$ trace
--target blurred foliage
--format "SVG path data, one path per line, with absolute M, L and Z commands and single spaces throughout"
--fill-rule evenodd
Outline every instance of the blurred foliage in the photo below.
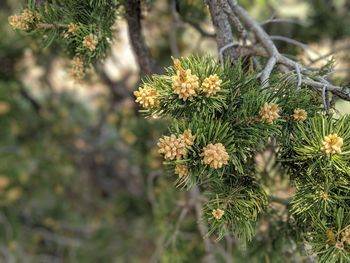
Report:
M 305 30 L 304 35 L 310 39 L 317 40 L 323 37 L 334 39 L 338 39 L 350 36 L 350 28 L 347 26 L 350 22 L 350 2 L 348 1 L 336 0 L 338 1 L 316 0 L 310 0 L 309 3 L 311 11 L 308 18 L 310 22 L 308 27 Z
M 110 107 L 91 108 L 67 91 L 61 92 L 44 89 L 40 97 L 34 95 L 20 78 L 26 71 L 17 69 L 24 53 L 25 43 L 19 36 L 4 28 L 1 33 L 4 37 L 0 43 L 0 61 L 2 65 L 0 79 L 0 122 L 2 128 L 0 132 L 0 216 L 1 226 L 0 230 L 1 262 L 123 262 L 128 259 L 149 257 L 152 246 L 153 230 L 147 227 L 152 221 L 150 204 L 145 192 L 146 176 L 153 171 L 160 170 L 160 163 L 154 153 L 155 140 L 163 128 L 162 124 L 156 121 L 150 122 L 137 116 L 132 104 L 125 103 L 119 106 Z M 140 250 L 132 253 L 135 240 L 139 240 Z M 43 59 L 37 53 L 39 62 Z M 4 14 L 2 10 L 1 17 L 5 19 Z M 130 251 L 129 256 L 124 251 Z
M 20 261 L 24 255 L 34 262 L 40 262 L 42 257 L 52 257 L 53 262 L 56 257 L 65 262 L 86 262 L 107 261 L 126 250 L 131 250 L 134 244 L 130 237 L 139 238 L 147 247 L 147 235 L 152 236 L 147 226 L 151 222 L 149 201 L 144 198 L 145 177 L 150 171 L 151 167 L 159 167 L 148 149 L 161 126 L 157 123 L 151 124 L 135 117 L 132 109 L 108 113 L 108 123 L 104 124 L 105 133 L 102 144 L 96 141 L 95 118 L 91 112 L 79 102 L 73 99 L 70 94 L 57 94 L 54 102 L 45 97 L 41 102 L 41 109 L 37 113 L 20 94 L 20 84 L 12 81 L 1 81 L 0 85 L 1 95 L 0 108 L 1 114 L 0 171 L 1 243 Z M 130 180 L 139 181 L 136 186 Z M 139 228 L 145 236 L 140 236 Z M 139 251 L 148 255 L 148 251 Z

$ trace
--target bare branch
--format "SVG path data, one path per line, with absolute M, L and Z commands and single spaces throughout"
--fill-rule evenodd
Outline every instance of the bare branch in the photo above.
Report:
M 329 52 L 324 55 L 321 56 L 316 59 L 312 60 L 310 64 L 308 65 L 311 65 L 318 62 L 331 56 L 337 53 L 348 50 L 349 48 L 350 50 L 350 45 L 347 43 L 346 45 L 333 49 Z
M 301 86 L 302 82 L 302 76 L 300 70 L 300 68 L 298 64 L 295 64 L 295 68 L 297 75 L 297 90 L 299 90 Z
M 202 217 L 202 206 L 200 198 L 200 191 L 198 187 L 199 186 L 195 186 L 191 189 L 190 194 L 191 196 L 193 201 L 197 219 L 197 225 L 204 242 L 204 246 L 206 254 L 206 258 L 204 262 L 210 263 L 214 263 L 216 262 L 214 254 L 213 247 L 211 240 L 207 237 L 208 229 L 207 225 L 203 222 Z
M 171 11 L 173 19 L 177 27 L 183 26 L 187 24 L 197 31 L 202 37 L 215 38 L 215 33 L 208 32 L 205 30 L 198 24 L 192 21 L 186 19 L 182 17 L 180 13 L 178 13 L 178 10 L 176 6 L 176 0 L 172 0 L 171 5 Z
M 128 98 L 133 98 L 133 95 L 131 91 L 129 91 L 125 84 L 130 76 L 131 73 L 128 72 L 121 80 L 117 81 L 115 81 L 111 79 L 103 68 L 103 65 L 99 64 L 98 64 L 96 68 L 96 72 L 97 72 L 102 82 L 106 85 L 109 90 L 111 94 L 111 99 L 112 104 L 119 103 L 123 101 Z
M 39 102 L 24 88 L 26 87 L 20 86 L 20 95 L 26 100 L 27 100 L 37 114 L 39 114 L 41 109 L 41 106 Z
M 324 108 L 328 116 L 329 112 L 329 105 L 327 93 L 327 87 L 325 84 L 322 90 L 322 97 Z
M 143 36 L 141 20 L 141 0 L 127 0 L 124 5 L 125 6 L 126 18 L 128 24 L 128 28 L 130 41 L 138 63 L 140 69 L 141 75 L 151 74 L 153 72 L 154 62 L 151 56 L 148 48 L 146 45 L 145 40 Z
M 322 90 L 325 85 L 326 85 L 328 91 L 329 91 L 336 95 L 340 98 L 345 100 L 350 101 L 350 89 L 338 86 L 333 85 L 327 82 L 327 84 L 320 82 L 308 79 L 303 79 L 303 83 L 316 89 L 320 91 Z
M 318 51 L 313 49 L 308 45 L 301 42 L 288 37 L 282 36 L 270 36 L 270 39 L 275 40 L 283 41 L 294 45 L 299 47 L 305 50 L 309 50 L 316 54 L 316 55 L 321 56 L 321 55 Z
M 212 21 L 215 29 L 216 35 L 216 41 L 218 45 L 218 49 L 220 50 L 224 47 L 234 42 L 234 40 L 231 27 L 228 21 L 228 19 L 226 15 L 222 9 L 220 8 L 219 1 L 221 0 L 209 0 L 208 3 Z M 233 60 L 238 59 L 239 55 L 235 50 L 234 48 L 226 48 L 223 53 L 224 53 L 226 58 L 232 58 Z
M 178 28 L 180 23 L 182 22 L 176 10 L 176 1 L 174 0 L 172 0 L 170 4 L 171 14 L 172 15 L 171 20 L 173 30 L 170 30 L 169 35 L 169 39 L 171 52 L 172 56 L 177 57 L 181 56 L 180 55 L 180 51 L 177 42 L 177 28 Z
M 211 38 L 215 38 L 216 34 L 215 33 L 211 33 L 206 31 L 199 25 L 191 21 L 187 20 L 183 20 L 184 22 L 188 24 L 196 30 L 204 37 Z
M 221 4 L 224 10 L 224 11 L 233 24 L 237 30 L 242 40 L 245 41 L 248 35 L 246 30 L 237 16 L 232 13 L 230 7 L 225 0 L 221 0 Z
M 229 44 L 228 44 L 221 48 L 220 47 L 219 54 L 219 60 L 223 66 L 224 63 L 224 52 L 229 48 L 231 48 L 235 46 L 239 46 L 239 43 L 237 42 L 233 42 Z
M 271 23 L 289 23 L 301 25 L 303 24 L 299 21 L 291 19 L 274 18 L 271 18 L 267 20 L 260 23 L 260 26 L 264 26 Z
M 252 18 L 249 15 L 241 6 L 239 6 L 236 0 L 228 0 L 228 3 L 232 11 L 240 20 L 245 27 L 253 32 L 257 39 L 265 50 L 269 59 L 263 71 L 259 74 L 264 86 L 268 85 L 268 80 L 274 67 L 278 64 L 283 64 L 288 71 L 292 71 L 296 70 L 298 76 L 297 83 L 298 87 L 300 86 L 300 82 L 316 90 L 322 91 L 326 85 L 326 89 L 341 98 L 350 101 L 350 89 L 337 86 L 331 84 L 323 77 L 319 77 L 315 80 L 314 74 L 310 74 L 311 68 L 309 68 L 280 54 L 277 48 L 269 36 L 264 30 L 259 23 L 258 23 Z M 265 56 L 267 55 L 259 50 L 254 50 L 261 54 L 255 54 Z
M 264 84 L 264 86 L 268 86 L 269 84 L 268 80 L 270 76 L 272 71 L 278 60 L 279 53 L 276 47 L 272 41 L 269 36 L 255 20 L 251 18 L 247 12 L 243 8 L 238 5 L 236 0 L 229 0 L 228 3 L 231 8 L 233 12 L 248 29 L 252 30 L 252 31 L 263 46 L 269 54 L 270 56 L 269 60 L 263 71 L 259 74 L 261 79 Z
M 279 52 L 267 33 L 263 30 L 257 22 L 249 16 L 249 15 L 243 8 L 238 5 L 236 0 L 229 0 L 228 2 L 232 10 L 244 25 L 254 33 L 260 42 L 264 47 L 266 49 L 270 56 L 275 56 L 279 54 Z
M 63 236 L 46 230 L 44 229 L 37 229 L 37 233 L 47 241 L 53 242 L 59 245 L 64 246 L 77 247 L 81 246 L 82 242 L 81 240 Z
M 286 206 L 290 205 L 291 200 L 290 199 L 286 199 L 275 196 L 269 196 L 270 201 L 272 202 L 281 204 Z
M 274 55 L 270 57 L 264 69 L 259 75 L 259 76 L 262 81 L 264 85 L 263 85 L 264 87 L 269 85 L 268 80 L 271 74 L 271 73 L 277 62 L 277 57 Z

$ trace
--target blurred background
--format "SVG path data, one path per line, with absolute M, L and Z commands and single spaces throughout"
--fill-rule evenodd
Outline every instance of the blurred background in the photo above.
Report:
M 82 83 L 76 83 L 67 72 L 68 61 L 57 42 L 43 49 L 35 36 L 13 31 L 7 23 L 8 16 L 19 12 L 25 1 L 15 0 L 0 0 L 0 218 L 0 262 L 201 262 L 204 252 L 203 243 L 192 209 L 181 209 L 189 205 L 190 198 L 185 190 L 176 189 L 174 185 L 175 176 L 163 170 L 161 159 L 157 152 L 156 141 L 167 128 L 166 120 L 145 119 L 138 111 L 132 93 L 137 88 L 141 78 L 129 41 L 126 21 L 120 16 L 115 23 L 115 37 L 109 57 L 97 65 Z M 335 66 L 329 75 L 336 84 L 347 84 L 350 79 L 350 2 L 346 0 L 240 0 L 256 19 L 262 23 L 282 52 L 313 66 Z M 171 63 L 171 56 L 184 56 L 195 53 L 217 55 L 215 38 L 208 11 L 202 0 L 143 0 L 142 5 L 144 33 L 146 41 L 159 70 Z M 306 262 L 298 253 L 292 241 L 282 240 L 284 231 L 291 231 L 284 223 L 279 209 L 275 225 L 266 226 L 263 219 L 257 237 L 249 248 L 243 252 L 235 241 L 229 238 L 216 244 L 219 262 L 248 262 L 276 262 L 274 254 L 285 255 L 285 262 Z M 261 153 L 257 158 L 261 171 L 275 176 L 279 169 L 267 154 Z M 347 102 L 337 101 L 337 108 L 341 113 L 350 112 Z M 281 250 L 275 250 L 277 242 Z

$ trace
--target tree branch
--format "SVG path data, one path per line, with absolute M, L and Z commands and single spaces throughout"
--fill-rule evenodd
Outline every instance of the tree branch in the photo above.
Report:
M 220 7 L 219 2 L 221 0 L 208 0 L 208 4 L 212 22 L 214 26 L 216 34 L 216 40 L 219 50 L 221 50 L 229 45 L 234 42 L 234 40 L 230 24 L 227 16 L 224 12 Z M 235 48 L 230 47 L 221 52 L 224 53 L 226 58 L 230 58 L 234 60 L 238 59 L 239 55 Z
M 148 48 L 146 45 L 145 40 L 143 36 L 141 20 L 141 0 L 129 0 L 124 3 L 126 15 L 126 19 L 128 24 L 128 28 L 130 41 L 135 55 L 139 66 L 141 75 L 145 75 L 153 73 L 154 64 L 155 64 L 151 56 Z
M 223 8 L 224 11 L 230 20 L 237 30 L 239 34 L 241 39 L 245 41 L 247 37 L 247 32 L 245 28 L 242 24 L 238 17 L 234 15 L 231 11 L 230 7 L 227 3 L 226 0 L 221 0 L 221 4 Z
M 190 190 L 190 194 L 194 203 L 194 207 L 197 219 L 197 225 L 204 242 L 204 246 L 206 254 L 206 258 L 205 258 L 204 262 L 209 263 L 214 263 L 216 262 L 212 244 L 211 240 L 207 237 L 208 229 L 207 225 L 202 221 L 202 204 L 200 198 L 200 191 L 198 187 L 199 186 L 195 186 Z
M 285 72 L 296 71 L 297 75 L 296 81 L 298 82 L 297 86 L 299 87 L 301 82 L 302 83 L 316 90 L 321 91 L 325 88 L 326 90 L 331 92 L 341 98 L 350 101 L 350 89 L 344 87 L 336 86 L 328 82 L 324 77 L 320 76 L 316 78 L 310 68 L 308 68 L 303 65 L 284 56 L 280 53 L 268 34 L 264 30 L 259 23 L 254 20 L 241 6 L 239 6 L 236 0 L 228 0 L 228 3 L 233 13 L 247 29 L 252 31 L 260 44 L 265 49 L 266 53 L 261 51 L 260 46 L 258 50 L 251 46 L 250 48 L 256 51 L 255 55 L 267 56 L 269 59 L 263 70 L 259 75 L 265 87 L 268 83 L 268 80 L 275 66 L 278 64 L 284 65 Z M 225 6 L 220 6 L 224 11 Z
M 288 198 L 286 199 L 275 196 L 269 196 L 270 201 L 276 203 L 283 204 L 281 205 L 289 206 L 291 201 L 292 200 Z
M 68 28 L 68 25 L 62 24 L 54 24 L 42 23 L 38 23 L 36 26 L 37 29 L 44 29 L 44 30 L 48 29 L 63 28 Z
M 321 55 L 318 51 L 311 48 L 308 45 L 301 42 L 288 37 L 282 36 L 278 36 L 279 35 L 275 36 L 270 36 L 271 41 L 272 40 L 283 41 L 290 44 L 297 46 L 305 50 L 309 50 L 316 54 L 316 55 L 321 56 Z M 311 60 L 310 57 L 309 59 Z
M 264 26 L 271 23 L 289 23 L 301 25 L 302 23 L 296 20 L 288 19 L 272 18 L 269 19 L 260 23 L 261 26 Z
M 200 25 L 188 20 L 182 20 L 186 23 L 192 27 L 197 31 L 204 37 L 211 38 L 215 38 L 215 33 L 211 33 L 204 30 Z
M 23 98 L 28 101 L 28 102 L 32 107 L 37 114 L 39 114 L 41 109 L 41 105 L 33 98 L 23 86 L 20 86 L 20 93 Z

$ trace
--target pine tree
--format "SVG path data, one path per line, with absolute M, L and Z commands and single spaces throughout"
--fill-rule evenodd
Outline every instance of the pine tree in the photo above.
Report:
M 316 253 L 319 262 L 350 262 L 350 256 L 349 164 L 350 156 L 350 119 L 348 115 L 340 116 L 333 110 L 328 96 L 350 100 L 349 88 L 333 85 L 327 78 L 328 68 L 316 69 L 305 66 L 281 53 L 261 25 L 252 18 L 236 0 L 211 0 L 207 2 L 215 30 L 220 60 L 204 55 L 192 55 L 185 58 L 173 58 L 173 66 L 166 68 L 164 73 L 145 76 L 139 88 L 134 94 L 143 114 L 150 119 L 163 119 L 169 123 L 168 133 L 159 139 L 158 148 L 168 172 L 177 176 L 176 186 L 188 190 L 194 195 L 200 193 L 200 197 L 194 197 L 198 219 L 201 231 L 208 230 L 203 235 L 214 236 L 218 241 L 228 236 L 236 236 L 244 247 L 252 240 L 258 230 L 257 223 L 262 220 L 280 223 L 288 229 L 292 242 L 309 244 L 311 248 L 308 253 Z M 125 16 L 129 23 L 129 33 L 142 73 L 154 71 L 153 61 L 143 39 L 138 21 L 139 30 L 132 33 L 133 15 L 140 19 L 141 1 L 109 1 L 105 0 L 87 1 L 62 0 L 58 1 L 48 1 L 41 5 L 32 2 L 18 15 L 11 16 L 8 21 L 12 27 L 34 34 L 43 35 L 46 47 L 59 38 L 72 62 L 71 74 L 79 81 L 83 78 L 86 68 L 102 60 L 108 53 L 112 39 L 113 25 L 117 16 Z M 256 154 L 267 148 L 272 143 L 277 161 L 283 168 L 289 180 L 289 188 L 295 188 L 295 193 L 291 200 L 280 200 L 272 195 L 269 182 L 257 172 Z M 204 10 L 200 3 L 192 5 L 187 1 L 176 1 L 175 7 L 188 23 L 195 24 L 198 18 L 189 16 L 192 10 L 198 14 Z M 284 204 L 288 215 L 287 220 L 273 221 L 274 212 L 269 205 L 272 201 Z M 210 243 L 206 243 L 206 253 L 210 254 Z M 232 31 L 236 34 L 239 41 L 235 41 Z

